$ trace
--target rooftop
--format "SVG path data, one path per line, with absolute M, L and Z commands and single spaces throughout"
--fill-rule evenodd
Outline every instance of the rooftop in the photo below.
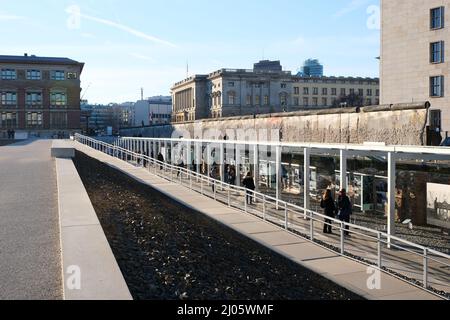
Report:
M 26 54 L 22 56 L 0 55 L 0 63 L 13 63 L 36 64 L 46 64 L 69 65 L 80 65 L 82 69 L 85 64 L 68 58 L 62 57 L 38 57 L 38 56 Z

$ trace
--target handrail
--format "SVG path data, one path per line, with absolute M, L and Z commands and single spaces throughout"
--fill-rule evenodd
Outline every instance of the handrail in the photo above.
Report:
M 173 177 L 174 171 L 180 178 L 181 184 L 183 184 L 183 175 L 189 179 L 191 188 L 192 188 L 194 179 L 200 183 L 200 192 L 204 195 L 208 196 L 204 191 L 204 184 L 214 187 L 213 197 L 217 200 L 217 189 L 225 190 L 228 195 L 228 205 L 232 207 L 231 192 L 235 192 L 244 195 L 244 211 L 248 213 L 248 207 L 246 198 L 247 194 L 254 198 L 259 199 L 263 205 L 263 209 L 256 212 L 263 214 L 264 221 L 269 216 L 274 216 L 269 214 L 268 205 L 278 208 L 284 209 L 284 221 L 280 220 L 284 225 L 284 229 L 289 230 L 289 226 L 294 224 L 289 222 L 289 211 L 300 216 L 310 220 L 309 227 L 311 241 L 315 241 L 314 232 L 314 222 L 324 223 L 323 220 L 327 219 L 339 229 L 341 234 L 341 255 L 345 255 L 345 241 L 344 232 L 347 231 L 378 242 L 377 267 L 383 269 L 381 245 L 386 245 L 390 248 L 396 248 L 415 255 L 423 259 L 423 286 L 427 291 L 429 287 L 428 279 L 429 273 L 428 261 L 434 261 L 450 268 L 450 255 L 414 243 L 380 231 L 342 221 L 325 215 L 253 190 L 249 190 L 243 187 L 232 185 L 227 183 L 192 170 L 152 158 L 148 155 L 124 148 L 120 146 L 111 144 L 78 134 L 76 134 L 75 139 L 80 142 L 94 148 L 118 158 L 124 155 L 133 159 L 147 162 L 154 166 L 156 174 L 164 178 L 169 179 L 166 174 L 161 174 L 157 168 L 162 167 L 164 172 L 170 171 L 170 181 L 176 181 Z M 431 255 L 437 256 L 447 260 L 447 262 L 442 261 L 429 256 Z M 242 210 L 242 203 L 235 208 Z M 254 210 L 259 208 L 251 207 Z M 127 138 L 127 141 L 132 139 Z M 283 214 L 279 212 L 280 216 Z

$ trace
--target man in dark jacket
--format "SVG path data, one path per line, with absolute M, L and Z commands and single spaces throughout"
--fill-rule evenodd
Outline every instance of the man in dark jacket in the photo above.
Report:
M 330 189 L 327 189 L 323 196 L 321 200 L 321 206 L 324 210 L 324 214 L 328 217 L 330 218 L 334 218 L 336 213 L 336 209 L 335 202 L 333 199 L 332 194 Z M 323 232 L 326 234 L 332 234 L 332 220 L 330 219 L 325 219 Z
M 253 197 L 253 192 L 256 188 L 254 180 L 250 172 L 249 171 L 247 175 L 244 179 L 243 182 L 243 186 L 247 189 L 246 196 L 246 203 L 252 205 Z
M 338 200 L 338 209 L 339 211 L 338 216 L 341 221 L 348 223 L 350 223 L 350 218 L 352 214 L 352 206 L 351 202 L 349 198 L 346 194 L 346 189 L 342 189 L 339 195 Z M 348 236 L 350 235 L 348 229 L 349 231 L 349 227 L 347 224 L 345 227 L 345 235 Z
M 161 152 L 158 154 L 157 160 L 160 162 L 164 162 L 164 157 Z M 164 165 L 160 164 L 160 170 L 163 170 L 163 166 Z

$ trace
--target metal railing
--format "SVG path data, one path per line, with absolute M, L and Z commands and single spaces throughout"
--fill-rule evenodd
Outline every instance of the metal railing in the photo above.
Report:
M 450 256 L 443 253 L 379 231 L 339 220 L 259 192 L 226 183 L 189 169 L 157 160 L 145 154 L 87 137 L 76 133 L 75 140 L 87 146 L 116 158 L 142 166 L 155 175 L 187 187 L 192 190 L 221 202 L 230 207 L 258 217 L 296 235 L 300 236 L 325 248 L 330 249 L 342 256 L 353 259 L 380 270 L 444 298 L 449 298 L 449 291 L 438 289 L 434 286 L 450 287 Z M 338 231 L 337 237 L 333 236 L 324 237 L 317 229 L 326 224 L 336 227 Z M 255 205 L 248 205 L 247 196 L 251 197 L 254 201 Z M 347 237 L 346 232 L 350 234 L 351 238 Z M 405 253 L 410 255 L 405 259 Z

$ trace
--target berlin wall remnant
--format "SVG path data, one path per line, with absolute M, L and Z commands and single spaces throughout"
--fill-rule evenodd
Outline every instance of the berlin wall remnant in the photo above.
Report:
M 288 113 L 271 114 L 202 120 L 171 125 L 137 128 L 121 129 L 121 135 L 126 136 L 142 135 L 144 137 L 161 137 L 170 138 L 175 131 L 184 137 L 189 133 L 191 138 L 204 138 L 198 135 L 210 130 L 218 132 L 222 132 L 222 138 L 226 135 L 227 130 L 268 130 L 273 129 L 282 132 L 283 142 L 339 143 L 360 144 L 367 142 L 381 142 L 390 145 L 426 145 L 426 129 L 428 118 L 429 102 L 418 103 L 374 106 L 357 108 L 312 110 Z M 266 140 L 265 137 L 259 137 L 260 140 Z

